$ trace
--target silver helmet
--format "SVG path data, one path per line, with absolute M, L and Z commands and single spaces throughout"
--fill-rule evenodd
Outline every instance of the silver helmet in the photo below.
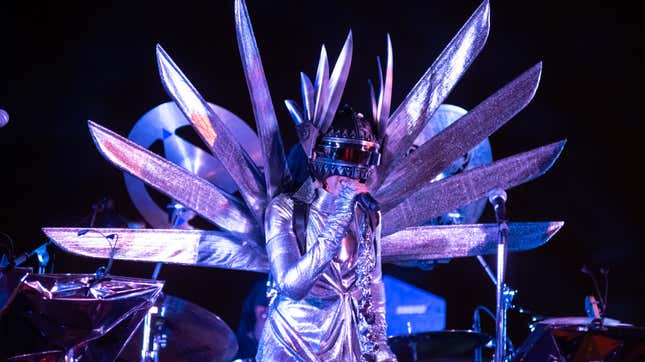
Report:
M 377 139 L 374 125 L 361 114 L 356 112 L 346 104 L 335 116 L 330 128 L 320 137 L 314 148 L 309 161 L 311 175 L 320 181 L 332 175 L 345 176 L 365 182 L 371 172 L 380 163 L 379 143 Z

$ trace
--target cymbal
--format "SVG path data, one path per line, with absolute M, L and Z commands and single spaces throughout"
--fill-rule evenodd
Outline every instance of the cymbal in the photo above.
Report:
M 465 109 L 458 106 L 447 104 L 441 104 L 424 127 L 413 143 L 414 147 L 418 147 L 425 143 L 463 116 L 468 113 Z M 493 161 L 491 146 L 488 137 L 479 144 L 467 152 L 467 154 L 456 160 L 440 174 L 436 177 L 434 181 L 449 177 L 484 165 L 489 164 Z M 464 223 L 466 224 L 477 223 L 483 212 L 486 205 L 486 199 L 482 199 L 461 207 L 455 212 L 448 213 L 433 222 L 438 224 L 453 223 Z
M 422 361 L 429 358 L 439 357 L 458 356 L 472 351 L 476 348 L 483 346 L 491 340 L 491 337 L 485 334 L 469 330 L 446 330 L 442 331 L 428 332 L 389 337 L 388 344 L 397 357 L 401 360 L 412 360 L 413 348 L 416 348 L 417 360 Z
M 561 326 L 586 326 L 591 325 L 594 321 L 594 319 L 590 317 L 583 317 L 577 316 L 575 317 L 562 317 L 548 318 L 535 322 L 538 324 L 550 325 Z M 603 318 L 603 326 L 631 326 L 631 324 L 626 324 L 619 321 L 615 319 L 607 318 Z
M 237 186 L 228 173 L 217 158 L 177 134 L 178 129 L 191 125 L 189 121 L 183 114 L 174 102 L 166 102 L 152 109 L 142 116 L 133 127 L 127 138 L 145 148 L 150 148 L 156 142 L 161 142 L 163 146 L 163 155 L 167 160 L 212 183 L 229 193 L 237 192 Z M 142 181 L 124 171 L 126 187 L 133 203 L 145 220 L 154 228 L 171 228 L 168 218 L 167 211 L 157 204 Z M 258 165 L 262 165 L 262 151 L 256 134 L 244 121 L 228 110 L 216 105 L 209 103 L 214 112 L 234 135 L 253 161 Z M 194 228 L 187 222 L 180 227 L 190 229 Z
M 217 361 L 231 361 L 236 354 L 238 347 L 237 340 L 234 333 L 224 321 L 208 310 L 197 305 L 177 297 L 169 295 L 163 295 L 158 300 L 156 304 L 158 312 L 152 315 L 150 338 L 154 338 L 156 334 L 165 334 L 165 346 L 160 348 L 158 355 L 160 361 Z M 125 348 L 123 353 L 119 357 L 118 361 L 139 361 L 141 350 L 144 323 L 142 323 Z

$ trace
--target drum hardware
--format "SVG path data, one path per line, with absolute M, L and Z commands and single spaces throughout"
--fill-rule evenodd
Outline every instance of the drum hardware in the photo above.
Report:
M 157 305 L 151 307 L 144 319 L 140 357 L 140 362 L 158 362 L 160 351 L 167 347 L 167 337 L 164 318 L 166 308 L 162 306 L 161 311 Z M 166 207 L 168 218 L 168 222 L 171 228 L 178 229 L 186 227 L 188 222 L 196 215 L 195 212 L 187 208 L 179 202 L 172 200 Z M 156 280 L 164 263 L 156 262 L 151 278 Z
M 563 317 L 546 319 L 538 323 L 534 331 L 529 336 L 511 360 L 515 362 L 534 361 L 576 362 L 589 361 L 618 361 L 639 362 L 645 360 L 645 329 L 623 324 L 618 321 L 605 318 L 600 325 L 597 319 L 588 317 Z
M 463 357 L 469 354 L 476 348 L 482 347 L 491 341 L 491 336 L 471 330 L 445 330 L 443 331 L 427 332 L 389 337 L 388 343 L 394 353 L 396 354 L 400 361 L 410 361 L 414 362 L 431 360 L 435 358 L 458 357 Z
M 33 256 L 37 256 L 38 266 L 38 274 L 44 274 L 46 267 L 49 262 L 50 257 L 46 247 L 52 242 L 49 240 L 42 244 L 35 249 L 30 252 L 26 253 L 16 256 L 13 255 L 13 252 L 9 253 L 9 258 L 2 257 L 6 262 L 0 262 L 0 267 L 12 265 L 15 266 L 20 266 Z
M 33 251 L 33 253 L 37 256 L 38 266 L 38 274 L 44 274 L 46 270 L 47 265 L 49 264 L 50 258 L 47 247 L 48 246 L 50 242 L 48 241 Z
M 130 341 L 117 361 L 214 361 L 230 361 L 235 356 L 238 347 L 235 335 L 226 323 L 210 311 L 180 298 L 167 294 L 161 296 L 149 310 L 143 326 L 141 326 Z M 144 349 L 139 347 L 137 341 L 144 342 L 143 336 L 149 332 L 148 338 L 152 342 L 146 356 L 142 355 Z
M 645 361 L 645 329 L 636 327 L 604 316 L 606 309 L 608 286 L 608 269 L 601 267 L 600 272 L 604 280 L 604 293 L 602 293 L 597 279 L 592 271 L 585 266 L 580 270 L 589 276 L 592 280 L 598 299 L 593 295 L 585 296 L 585 308 L 586 316 L 580 317 L 545 317 L 521 308 L 517 309 L 522 313 L 531 315 L 532 319 L 529 328 L 531 333 L 516 354 L 512 357 L 512 361 L 520 362 L 536 360 L 563 361 Z
M 140 355 L 140 361 L 144 362 L 149 361 L 153 361 L 158 362 L 160 350 L 167 347 L 167 334 L 164 327 L 165 322 L 164 319 L 165 310 L 160 310 L 158 306 L 154 304 L 148 311 L 144 319 L 142 335 L 142 343 Z M 153 319 L 154 321 L 154 329 L 153 326 Z
M 489 315 L 492 320 L 495 321 L 495 315 L 487 307 L 480 305 L 475 307 L 473 314 L 473 321 L 472 328 L 474 332 L 481 333 L 481 311 L 485 312 L 485 314 Z M 473 362 L 483 362 L 483 355 L 482 346 L 478 346 L 474 350 Z M 494 346 L 495 342 L 491 340 L 491 346 Z
M 590 295 L 585 298 L 585 309 L 587 316 L 595 318 L 601 323 L 607 307 L 608 279 L 608 275 L 609 269 L 602 267 L 600 269 L 600 273 L 603 277 L 604 285 L 604 293 L 601 293 L 598 281 L 593 272 L 587 266 L 583 266 L 580 271 L 589 276 L 593 283 L 598 300 L 594 295 Z

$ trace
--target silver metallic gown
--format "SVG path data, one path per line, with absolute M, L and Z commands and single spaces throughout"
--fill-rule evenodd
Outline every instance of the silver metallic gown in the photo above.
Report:
M 385 317 L 385 297 L 381 274 L 380 249 L 380 226 L 366 229 L 368 212 L 355 202 L 354 190 L 346 188 L 337 197 L 320 188 L 310 191 L 310 206 L 306 230 L 306 253 L 301 255 L 293 228 L 294 200 L 288 195 L 280 195 L 273 200 L 267 209 L 265 224 L 271 272 L 275 282 L 277 293 L 269 308 L 269 313 L 260 342 L 257 357 L 257 361 L 358 361 L 363 360 L 396 361 L 387 344 Z M 361 268 L 371 263 L 370 274 L 361 276 Z M 370 240 L 368 249 L 362 248 L 358 240 Z M 367 250 L 372 253 L 365 259 L 360 250 Z M 368 285 L 369 290 L 359 287 L 359 284 Z M 366 318 L 366 310 L 370 311 L 370 317 Z M 374 216 L 381 218 L 377 211 Z

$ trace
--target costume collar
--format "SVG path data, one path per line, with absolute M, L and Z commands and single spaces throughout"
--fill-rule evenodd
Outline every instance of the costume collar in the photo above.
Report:
M 326 213 L 332 213 L 335 209 L 335 201 L 338 196 L 326 191 L 324 188 L 320 187 L 316 189 L 318 197 L 312 202 L 312 207 L 322 211 Z

